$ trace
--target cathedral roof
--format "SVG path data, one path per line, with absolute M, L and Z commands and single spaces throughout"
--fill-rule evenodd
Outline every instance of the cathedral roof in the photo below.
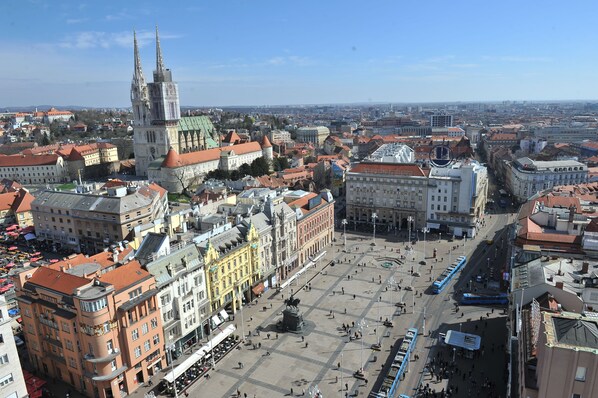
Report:
M 176 168 L 181 166 L 182 164 L 179 154 L 171 147 L 168 152 L 161 166 L 163 167 L 170 168 Z
M 272 147 L 272 145 L 270 141 L 266 135 L 264 135 L 263 138 L 262 144 L 262 148 L 268 148 Z

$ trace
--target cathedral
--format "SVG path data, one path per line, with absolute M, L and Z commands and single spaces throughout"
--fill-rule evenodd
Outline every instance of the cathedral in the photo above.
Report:
M 262 156 L 271 163 L 273 159 L 272 146 L 266 136 L 261 144 L 257 142 L 250 142 L 239 144 L 223 141 L 207 116 L 181 117 L 177 82 L 172 82 L 172 72 L 164 67 L 158 32 L 156 27 L 156 69 L 153 74 L 153 83 L 146 83 L 143 75 L 136 36 L 134 34 L 134 73 L 131 89 L 131 99 L 133 111 L 134 149 L 137 175 L 146 177 L 172 192 L 180 192 L 200 183 L 205 175 L 211 171 L 218 169 L 229 171 L 238 169 L 244 163 L 250 164 L 254 160 Z
M 134 33 L 134 72 L 131 88 L 131 100 L 133 112 L 134 142 L 134 150 L 136 165 L 136 175 L 141 176 L 148 176 L 148 166 L 155 160 L 165 157 L 171 148 L 180 154 L 218 147 L 218 134 L 207 116 L 181 117 L 178 88 L 178 84 L 173 82 L 171 70 L 165 68 L 157 28 L 156 29 L 156 69 L 153 74 L 153 82 L 146 83 L 143 73 L 136 36 Z

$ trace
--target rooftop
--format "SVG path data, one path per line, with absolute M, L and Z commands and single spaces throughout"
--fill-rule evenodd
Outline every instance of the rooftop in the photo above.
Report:
M 547 312 L 542 312 L 542 321 L 545 327 L 546 343 L 549 347 L 555 347 L 579 351 L 588 351 L 598 355 L 598 320 L 574 313 L 566 312 L 558 314 Z

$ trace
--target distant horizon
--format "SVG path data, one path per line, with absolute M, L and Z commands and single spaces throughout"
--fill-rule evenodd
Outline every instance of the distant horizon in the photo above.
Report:
M 125 108 L 130 106 L 130 88 L 133 71 L 133 30 L 137 33 L 145 81 L 151 81 L 155 63 L 155 26 L 158 25 L 165 66 L 172 71 L 173 80 L 179 84 L 180 103 L 197 107 L 245 107 L 330 104 L 431 103 L 526 101 L 566 101 L 558 98 L 577 98 L 581 101 L 592 101 L 598 90 L 598 54 L 595 50 L 598 34 L 594 20 L 598 10 L 598 2 L 573 2 L 565 5 L 555 0 L 548 0 L 539 4 L 509 0 L 498 2 L 480 2 L 475 0 L 410 2 L 381 0 L 372 4 L 354 0 L 283 2 L 277 0 L 208 2 L 180 1 L 171 4 L 133 0 L 124 3 L 111 0 L 100 2 L 30 0 L 11 3 L 3 15 L 7 24 L 3 37 L 4 64 L 0 82 L 8 107 L 20 108 L 35 104 L 83 104 L 90 108 Z
M 505 102 L 538 104 L 547 103 L 559 103 L 563 104 L 572 103 L 598 103 L 598 99 L 574 99 L 552 100 L 517 100 L 507 99 L 503 100 L 471 101 L 467 100 L 461 101 L 440 101 L 418 102 L 403 102 L 381 101 L 366 103 L 361 103 L 357 102 L 353 103 L 337 103 L 273 104 L 251 105 L 180 105 L 181 109 L 220 108 L 220 109 L 231 108 L 279 108 L 330 106 L 356 106 L 365 107 L 369 106 L 390 105 L 410 106 L 423 105 L 445 105 L 468 104 L 495 104 L 500 105 Z M 131 105 L 123 106 L 95 106 L 73 105 L 40 104 L 42 105 L 6 106 L 0 106 L 0 113 L 7 113 L 18 112 L 25 109 L 30 110 L 38 108 L 38 111 L 46 111 L 51 108 L 55 108 L 59 110 L 75 110 L 98 109 L 126 109 L 131 108 Z

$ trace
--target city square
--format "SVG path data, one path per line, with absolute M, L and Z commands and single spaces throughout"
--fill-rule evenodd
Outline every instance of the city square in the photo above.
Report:
M 334 244 L 326 248 L 325 254 L 281 291 L 269 290 L 258 299 L 243 308 L 243 316 L 238 312 L 230 323 L 236 326 L 236 333 L 245 336 L 244 343 L 216 364 L 216 369 L 185 390 L 191 396 L 200 396 L 206 389 L 216 396 L 228 397 L 246 394 L 250 397 L 295 396 L 319 392 L 325 396 L 367 396 L 375 386 L 394 344 L 412 327 L 418 328 L 420 336 L 404 380 L 400 384 L 399 392 L 411 396 L 418 385 L 430 384 L 430 372 L 423 372 L 425 364 L 437 355 L 441 356 L 447 349 L 437 344 L 438 333 L 450 329 L 481 333 L 490 318 L 492 332 L 483 332 L 483 343 L 489 346 L 503 344 L 506 337 L 505 320 L 502 310 L 492 311 L 488 308 L 468 306 L 455 311 L 454 286 L 437 295 L 431 294 L 430 285 L 450 260 L 460 255 L 468 256 L 480 246 L 485 251 L 487 237 L 496 239 L 509 216 L 500 214 L 487 218 L 488 222 L 480 231 L 478 239 L 448 241 L 430 233 L 424 243 L 421 230 L 412 251 L 405 251 L 407 234 L 378 234 L 374 245 L 373 234 L 361 234 L 346 230 L 346 247 L 342 230 L 336 232 Z M 307 327 L 300 333 L 284 333 L 277 328 L 285 306 L 284 301 L 292 295 L 300 300 L 299 306 Z M 490 265 L 486 257 L 477 257 L 456 277 L 458 285 L 465 285 L 479 268 Z M 471 359 L 455 358 L 459 367 L 468 370 L 472 363 Z M 449 384 L 449 379 L 431 383 L 438 393 Z M 496 349 L 497 359 L 491 362 L 504 361 L 504 351 Z M 140 388 L 133 396 L 142 396 L 148 392 L 148 388 Z M 168 367 L 154 381 L 154 386 L 169 371 Z M 426 247 L 426 265 L 422 265 L 424 245 Z M 363 366 L 364 377 L 354 377 Z M 466 386 L 462 393 L 452 396 L 466 396 Z M 184 360 L 191 350 L 176 361 Z M 385 321 L 390 321 L 393 326 L 384 326 Z M 350 336 L 342 326 L 350 328 Z M 379 342 L 380 348 L 371 348 Z M 500 261 L 499 256 L 491 262 Z

